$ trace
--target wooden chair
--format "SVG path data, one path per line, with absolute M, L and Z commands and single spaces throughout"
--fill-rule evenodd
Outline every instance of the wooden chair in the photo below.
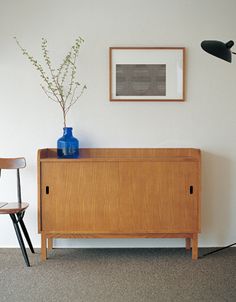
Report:
M 0 202 L 0 214 L 9 214 L 12 220 L 15 231 L 24 259 L 27 266 L 30 266 L 30 264 L 24 243 L 19 226 L 20 225 L 27 242 L 32 253 L 35 253 L 29 236 L 27 230 L 23 221 L 23 216 L 24 218 L 25 211 L 29 205 L 28 203 L 22 202 L 21 197 L 20 171 L 20 169 L 25 167 L 26 163 L 25 158 L 0 158 L 0 178 L 1 176 L 1 170 L 6 169 L 15 169 L 17 174 L 17 196 L 18 202 L 14 203 L 4 202 Z

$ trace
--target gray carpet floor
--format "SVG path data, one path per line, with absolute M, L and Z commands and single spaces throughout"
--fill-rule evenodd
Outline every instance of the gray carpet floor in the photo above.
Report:
M 28 251 L 32 267 L 26 267 L 19 249 L 0 249 L 0 301 L 22 302 L 27 301 L 55 301 L 110 302 L 164 302 L 205 301 L 209 302 L 236 301 L 236 248 L 231 248 L 195 261 L 191 261 L 191 254 L 182 249 L 54 249 L 49 255 L 49 259 L 42 264 L 39 259 L 39 249 L 34 256 Z M 200 249 L 200 254 L 206 253 L 210 249 Z

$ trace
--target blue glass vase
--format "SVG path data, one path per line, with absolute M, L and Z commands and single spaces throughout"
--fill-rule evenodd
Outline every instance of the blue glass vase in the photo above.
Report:
M 73 128 L 71 127 L 64 127 L 63 130 L 63 136 L 57 140 L 57 154 L 58 158 L 78 158 L 79 156 L 79 143 L 78 139 L 75 138 L 72 133 Z

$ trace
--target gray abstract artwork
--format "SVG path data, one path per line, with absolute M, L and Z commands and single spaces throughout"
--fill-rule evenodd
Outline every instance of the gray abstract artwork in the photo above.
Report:
M 116 96 L 166 96 L 166 64 L 116 64 Z

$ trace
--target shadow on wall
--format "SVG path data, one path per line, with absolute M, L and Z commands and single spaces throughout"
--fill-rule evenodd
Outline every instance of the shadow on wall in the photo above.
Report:
M 212 246 L 214 241 L 214 245 L 220 246 L 228 244 L 227 237 L 231 223 L 230 218 L 232 190 L 232 167 L 230 159 L 218 155 L 203 151 L 202 154 L 202 184 L 201 221 L 202 226 L 201 235 L 202 239 L 207 239 L 206 246 Z

